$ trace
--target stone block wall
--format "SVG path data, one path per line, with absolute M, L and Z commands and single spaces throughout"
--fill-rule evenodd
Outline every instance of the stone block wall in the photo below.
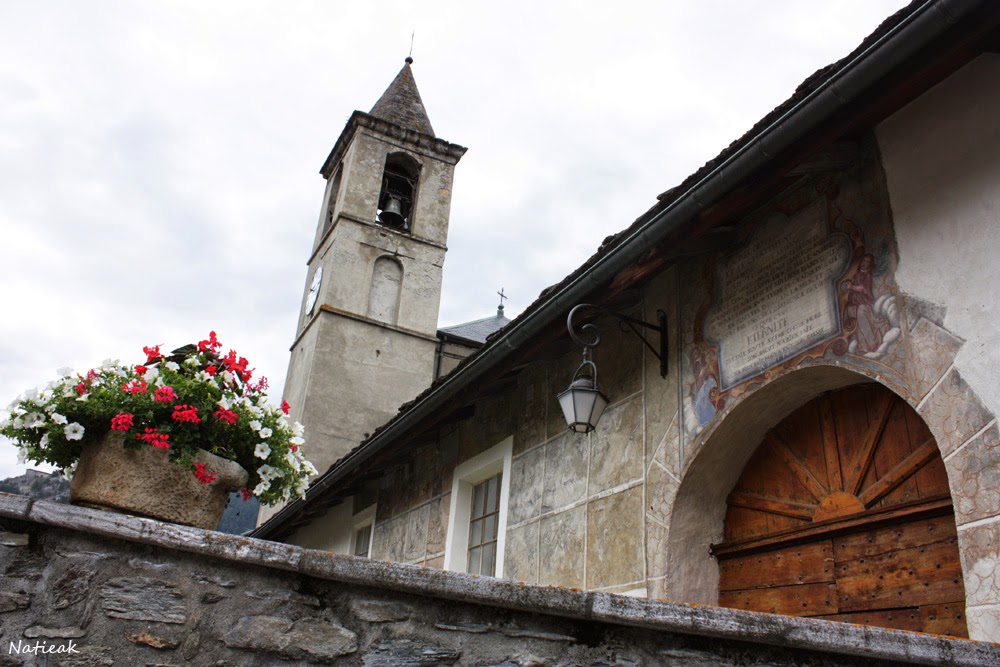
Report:
M 0 511 L 0 665 L 104 666 L 164 665 L 229 666 L 334 664 L 371 667 L 452 665 L 505 667 L 554 666 L 630 667 L 641 664 L 668 664 L 680 667 L 728 666 L 971 665 L 999 664 L 1000 646 L 879 629 L 543 587 L 343 556 L 120 515 L 1 494 Z
M 600 386 L 611 402 L 593 434 L 570 434 L 555 396 L 567 387 L 581 359 L 577 348 L 555 361 L 534 364 L 521 372 L 512 388 L 477 402 L 476 415 L 452 428 L 438 442 L 415 451 L 408 464 L 393 469 L 381 480 L 373 539 L 372 558 L 443 568 L 454 468 L 508 437 L 514 437 L 504 577 L 517 581 L 616 592 L 647 593 L 643 550 L 645 481 L 651 457 L 647 454 L 644 422 L 643 371 L 644 351 L 640 339 L 619 330 L 613 321 L 600 321 L 603 339 L 595 351 Z

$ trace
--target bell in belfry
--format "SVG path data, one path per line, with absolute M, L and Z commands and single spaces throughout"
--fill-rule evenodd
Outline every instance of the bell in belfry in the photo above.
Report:
M 406 229 L 406 221 L 402 214 L 402 206 L 399 200 L 390 196 L 387 201 L 379 216 L 380 221 L 385 225 L 402 229 Z

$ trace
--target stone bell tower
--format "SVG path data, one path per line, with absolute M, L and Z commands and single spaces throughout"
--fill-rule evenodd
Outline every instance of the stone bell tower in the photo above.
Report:
M 320 171 L 327 183 L 309 261 L 306 282 L 284 393 L 292 408 L 291 416 L 306 425 L 307 456 L 321 473 L 397 412 L 398 407 L 428 387 L 433 380 L 437 325 L 454 168 L 467 149 L 436 138 L 411 72 L 411 57 L 369 112 L 354 111 Z

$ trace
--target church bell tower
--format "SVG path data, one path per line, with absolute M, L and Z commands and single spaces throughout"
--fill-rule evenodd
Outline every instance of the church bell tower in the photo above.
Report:
M 320 171 L 327 183 L 309 262 L 306 283 L 283 396 L 292 406 L 291 416 L 305 425 L 309 458 L 321 473 L 397 412 L 398 407 L 428 387 L 433 380 L 438 316 L 454 168 L 467 149 L 436 137 L 421 99 L 407 58 L 404 66 L 369 112 L 354 111 Z

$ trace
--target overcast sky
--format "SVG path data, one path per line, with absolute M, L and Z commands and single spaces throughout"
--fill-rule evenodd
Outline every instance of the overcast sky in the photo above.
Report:
M 318 171 L 353 109 L 369 110 L 402 65 L 415 30 L 413 73 L 438 137 L 469 147 L 456 172 L 440 320 L 442 327 L 495 313 L 500 286 L 510 297 L 506 312 L 511 317 L 585 260 L 606 236 L 626 227 L 668 189 L 709 160 L 787 96 L 813 71 L 845 55 L 904 2 L 864 0 L 590 2 L 546 1 L 184 2 L 0 0 L 0 371 L 0 408 L 29 387 L 45 385 L 64 365 L 84 371 L 109 357 L 136 364 L 144 344 L 173 348 L 215 332 L 271 380 L 273 397 L 280 397 L 324 186 Z M 21 472 L 14 448 L 0 441 L 0 479 Z

